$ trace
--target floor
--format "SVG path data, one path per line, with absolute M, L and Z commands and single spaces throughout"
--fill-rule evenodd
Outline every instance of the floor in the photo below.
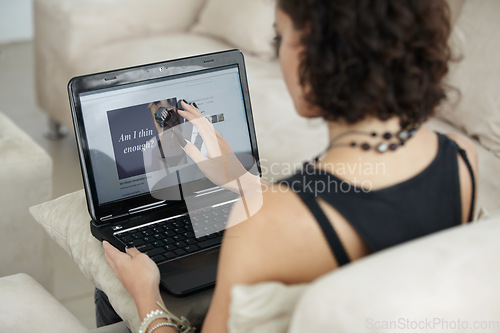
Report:
M 57 141 L 53 141 L 45 138 L 44 133 L 47 127 L 47 118 L 37 105 L 34 86 L 34 58 L 32 41 L 12 44 L 0 44 L 0 109 L 22 129 L 27 133 L 50 154 L 53 160 L 53 196 L 54 198 L 83 188 L 75 140 L 72 133 Z M 94 306 L 93 295 L 94 287 L 83 275 L 68 255 L 54 242 L 51 246 L 51 253 L 55 263 L 53 296 L 65 306 L 89 329 L 95 328 Z M 22 107 L 22 112 L 20 112 L 20 100 Z

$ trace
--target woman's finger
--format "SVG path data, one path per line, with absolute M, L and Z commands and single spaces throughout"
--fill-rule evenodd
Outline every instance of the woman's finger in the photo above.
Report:
M 208 160 L 207 159 L 194 144 L 187 140 L 185 140 L 186 144 L 183 148 L 187 155 L 197 164 L 206 160 Z
M 134 247 L 130 248 L 128 248 L 126 249 L 126 253 L 132 257 L 133 258 L 138 255 L 142 253 Z
M 106 263 L 107 263 L 109 267 L 111 267 L 112 270 L 115 271 L 115 266 L 116 268 L 115 264 L 110 258 L 107 254 L 108 253 L 104 252 Z
M 218 142 L 217 137 L 217 132 L 214 127 L 212 123 L 205 118 L 202 114 L 194 105 L 181 101 L 181 104 L 185 110 L 178 110 L 179 114 L 189 121 L 195 126 L 202 138 L 205 144 L 207 151 L 209 157 L 217 157 L 221 155 L 221 149 Z
M 103 246 L 105 253 L 105 254 L 112 263 L 114 267 L 120 263 L 120 262 L 126 259 L 130 259 L 130 256 L 120 251 L 108 242 L 107 241 L 103 241 Z
M 105 259 L 109 267 L 110 266 L 114 271 L 116 266 L 116 265 L 111 254 L 113 248 L 114 248 L 109 242 L 105 241 L 103 241 L 103 247 L 104 251 Z
M 182 103 L 184 110 L 178 110 L 178 113 L 184 118 L 192 123 L 197 128 L 200 133 L 204 130 L 208 130 L 213 133 L 213 126 L 211 122 L 204 116 L 198 108 L 191 104 L 185 103 L 187 102 L 182 101 Z
M 114 256 L 114 250 L 118 250 L 107 241 L 105 239 L 102 244 L 104 250 L 106 255 L 112 259 Z
M 190 121 L 194 120 L 194 119 L 203 117 L 203 116 L 200 110 L 198 109 L 193 105 L 188 103 L 183 100 L 181 102 L 181 106 L 182 106 L 184 110 L 178 109 L 178 113 L 184 118 Z

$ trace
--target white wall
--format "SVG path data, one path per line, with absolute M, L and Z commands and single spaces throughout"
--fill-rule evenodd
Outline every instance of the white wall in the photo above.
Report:
M 29 40 L 33 38 L 33 0 L 0 0 L 0 43 L 14 42 L 17 41 Z

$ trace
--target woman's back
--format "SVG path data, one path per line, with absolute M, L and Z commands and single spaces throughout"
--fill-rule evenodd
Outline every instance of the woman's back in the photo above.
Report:
M 393 185 L 389 177 L 385 177 L 387 163 L 359 162 L 355 164 L 345 164 L 338 162 L 331 165 L 324 163 L 317 166 L 306 164 L 303 170 L 281 182 L 297 194 L 314 216 L 339 263 L 348 263 L 349 259 L 344 250 L 343 244 L 329 220 L 317 202 L 319 200 L 327 204 L 339 214 L 356 232 L 370 252 L 375 252 L 400 243 L 457 225 L 462 221 L 462 200 L 461 196 L 458 160 L 468 161 L 467 156 L 462 156 L 456 143 L 449 138 L 437 133 L 437 150 L 433 159 L 424 169 L 413 176 L 414 170 L 409 170 L 408 179 Z M 376 190 L 372 189 L 371 182 L 363 178 L 363 174 L 372 175 L 389 180 L 385 186 L 381 183 Z M 345 180 L 342 175 L 357 174 L 358 179 Z M 465 218 L 470 222 L 473 207 L 469 204 L 469 212 Z M 472 200 L 472 192 L 468 201 L 465 197 L 464 202 L 468 203 Z M 404 166 L 403 162 L 397 165 Z
M 259 212 L 248 220 L 226 231 L 224 243 L 225 253 L 234 260 L 233 268 L 242 272 L 243 280 L 254 281 L 278 280 L 287 283 L 302 283 L 311 281 L 339 266 L 338 260 L 331 252 L 339 245 L 332 245 L 327 226 L 321 226 L 321 214 L 334 231 L 351 262 L 373 252 L 468 221 L 472 203 L 472 178 L 455 142 L 466 151 L 473 170 L 477 174 L 477 159 L 473 145 L 466 139 L 460 136 L 447 137 L 422 128 L 414 138 L 401 150 L 391 155 L 383 155 L 375 152 L 362 154 L 349 148 L 334 150 L 315 166 L 310 166 L 281 183 L 271 186 L 264 192 L 263 205 Z M 311 199 L 318 203 L 319 209 L 315 209 Z

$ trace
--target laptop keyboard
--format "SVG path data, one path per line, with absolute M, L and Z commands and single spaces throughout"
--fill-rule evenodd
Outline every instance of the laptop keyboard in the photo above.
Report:
M 190 254 L 197 251 L 214 247 L 220 244 L 227 219 L 232 205 L 227 204 L 216 209 L 211 208 L 197 211 L 189 215 L 187 214 L 166 220 L 161 220 L 156 223 L 122 232 L 114 235 L 128 247 L 135 247 L 140 251 L 147 254 L 150 258 L 158 264 L 170 260 Z M 206 235 L 196 239 L 192 224 L 198 229 L 198 233 Z

